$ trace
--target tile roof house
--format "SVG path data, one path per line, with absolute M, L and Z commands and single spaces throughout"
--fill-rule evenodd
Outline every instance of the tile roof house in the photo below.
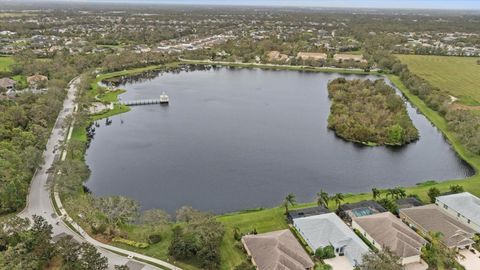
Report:
M 297 55 L 297 59 L 306 60 L 313 60 L 317 61 L 322 60 L 326 60 L 327 58 L 327 54 L 325 53 L 319 53 L 303 52 L 299 52 Z
M 335 54 L 334 56 L 334 60 L 338 62 L 347 61 L 351 61 L 364 63 L 368 62 L 364 59 L 363 55 L 345 54 Z
M 361 233 L 376 247 L 380 250 L 387 248 L 400 258 L 400 262 L 403 266 L 412 263 L 421 263 L 421 248 L 426 244 L 426 240 L 421 237 L 399 219 L 390 212 L 385 212 L 366 216 L 353 218 L 352 223 L 352 227 L 356 229 Z
M 35 75 L 34 75 L 27 77 L 27 81 L 30 86 L 35 86 L 43 82 L 44 82 L 48 81 L 48 77 L 41 75 L 37 74 Z
M 439 206 L 443 210 L 461 222 L 462 222 L 472 228 L 478 233 L 480 233 L 480 199 L 477 197 L 467 192 L 461 193 L 441 196 L 437 197 L 435 204 Z
M 334 212 L 320 215 L 293 219 L 293 224 L 294 226 L 307 243 L 314 251 L 321 247 L 333 246 L 337 255 L 347 257 L 352 266 L 352 267 L 362 263 L 362 259 L 363 255 L 369 252 L 369 248 Z
M 408 208 L 400 210 L 400 217 L 411 226 L 419 230 L 422 234 L 426 235 L 430 232 L 438 232 L 442 233 L 442 237 L 441 241 L 449 248 L 468 248 L 475 242 L 471 239 L 474 237 L 475 231 L 471 228 L 452 217 L 443 211 L 437 206 L 433 204 L 418 207 Z
M 251 257 L 252 263 L 260 270 L 281 270 L 285 269 L 298 270 L 313 269 L 314 263 L 309 256 L 298 242 L 294 235 L 288 230 L 281 230 L 278 231 L 255 235 L 245 235 L 241 240 L 249 257 Z
M 9 78 L 1 78 L 0 81 L 0 88 L 6 89 L 7 90 L 11 90 L 15 88 L 16 82 L 16 81 Z

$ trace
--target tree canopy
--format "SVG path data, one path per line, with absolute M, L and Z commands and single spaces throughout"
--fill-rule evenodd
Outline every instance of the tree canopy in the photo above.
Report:
M 413 141 L 419 138 L 419 134 L 408 115 L 405 105 L 401 97 L 396 94 L 394 89 L 389 86 L 382 80 L 373 81 L 367 80 L 347 80 L 343 78 L 339 78 L 329 83 L 328 89 L 330 97 L 332 101 L 331 109 L 331 113 L 328 120 L 328 127 L 336 132 L 337 135 L 347 140 L 366 144 L 385 145 L 402 145 Z

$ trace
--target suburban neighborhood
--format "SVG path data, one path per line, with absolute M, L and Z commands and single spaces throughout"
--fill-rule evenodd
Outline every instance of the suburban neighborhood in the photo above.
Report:
M 427 263 L 421 259 L 421 251 L 435 233 L 440 234 L 440 242 L 450 249 L 459 251 L 458 262 L 468 270 L 474 270 L 480 261 L 480 252 L 473 247 L 475 234 L 480 233 L 480 228 L 477 224 L 480 211 L 480 199 L 467 192 L 462 193 L 439 196 L 435 204 L 408 206 L 399 210 L 399 215 L 395 215 L 385 209 L 375 201 L 362 201 L 357 203 L 341 205 L 337 211 L 338 215 L 321 206 L 289 211 L 287 215 L 290 222 L 290 230 L 285 230 L 260 234 L 246 235 L 242 238 L 242 242 L 252 262 L 259 270 L 276 269 L 312 269 L 314 260 L 320 260 L 331 266 L 333 270 L 353 270 L 356 266 L 361 264 L 364 255 L 378 250 L 391 252 L 395 255 L 406 270 L 424 270 L 429 269 Z M 331 252 L 322 252 L 331 248 Z M 410 199 L 406 197 L 403 201 Z

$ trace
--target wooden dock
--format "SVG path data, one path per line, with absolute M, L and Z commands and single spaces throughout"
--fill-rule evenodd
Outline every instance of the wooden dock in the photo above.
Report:
M 120 102 L 120 104 L 128 106 L 138 106 L 143 105 L 160 104 L 165 104 L 169 102 L 166 102 L 162 101 L 159 99 L 147 99 L 143 100 L 139 100 L 127 101 Z
M 128 106 L 138 106 L 142 105 L 161 104 L 167 104 L 169 103 L 169 99 L 168 94 L 167 96 L 165 92 L 162 92 L 159 99 L 150 99 L 140 100 L 126 101 L 120 102 L 120 104 Z

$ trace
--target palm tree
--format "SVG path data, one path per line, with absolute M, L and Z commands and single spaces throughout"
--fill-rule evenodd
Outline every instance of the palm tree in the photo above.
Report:
M 407 195 L 405 189 L 401 188 L 402 187 L 398 187 L 396 188 L 397 192 L 397 199 L 400 198 L 405 198 Z
M 385 196 L 387 199 L 390 195 L 393 199 L 394 198 L 396 194 L 396 190 L 392 188 L 386 190 L 386 194 Z
M 378 197 L 379 199 L 379 197 L 381 193 L 379 189 L 378 191 L 378 189 L 374 187 L 373 189 L 372 187 L 372 192 L 373 198 L 375 201 Z
M 344 197 L 342 193 L 337 193 L 331 198 L 331 200 L 335 201 L 337 208 L 339 208 L 341 204 L 344 200 Z
M 318 206 L 323 206 L 327 208 L 328 208 L 329 202 L 329 198 L 330 200 L 329 194 L 322 189 L 321 189 L 319 193 L 317 193 L 317 202 Z
M 288 213 L 288 206 L 289 204 L 293 206 L 296 202 L 296 197 L 293 193 L 289 193 L 285 198 L 284 203 L 284 205 L 286 213 Z

